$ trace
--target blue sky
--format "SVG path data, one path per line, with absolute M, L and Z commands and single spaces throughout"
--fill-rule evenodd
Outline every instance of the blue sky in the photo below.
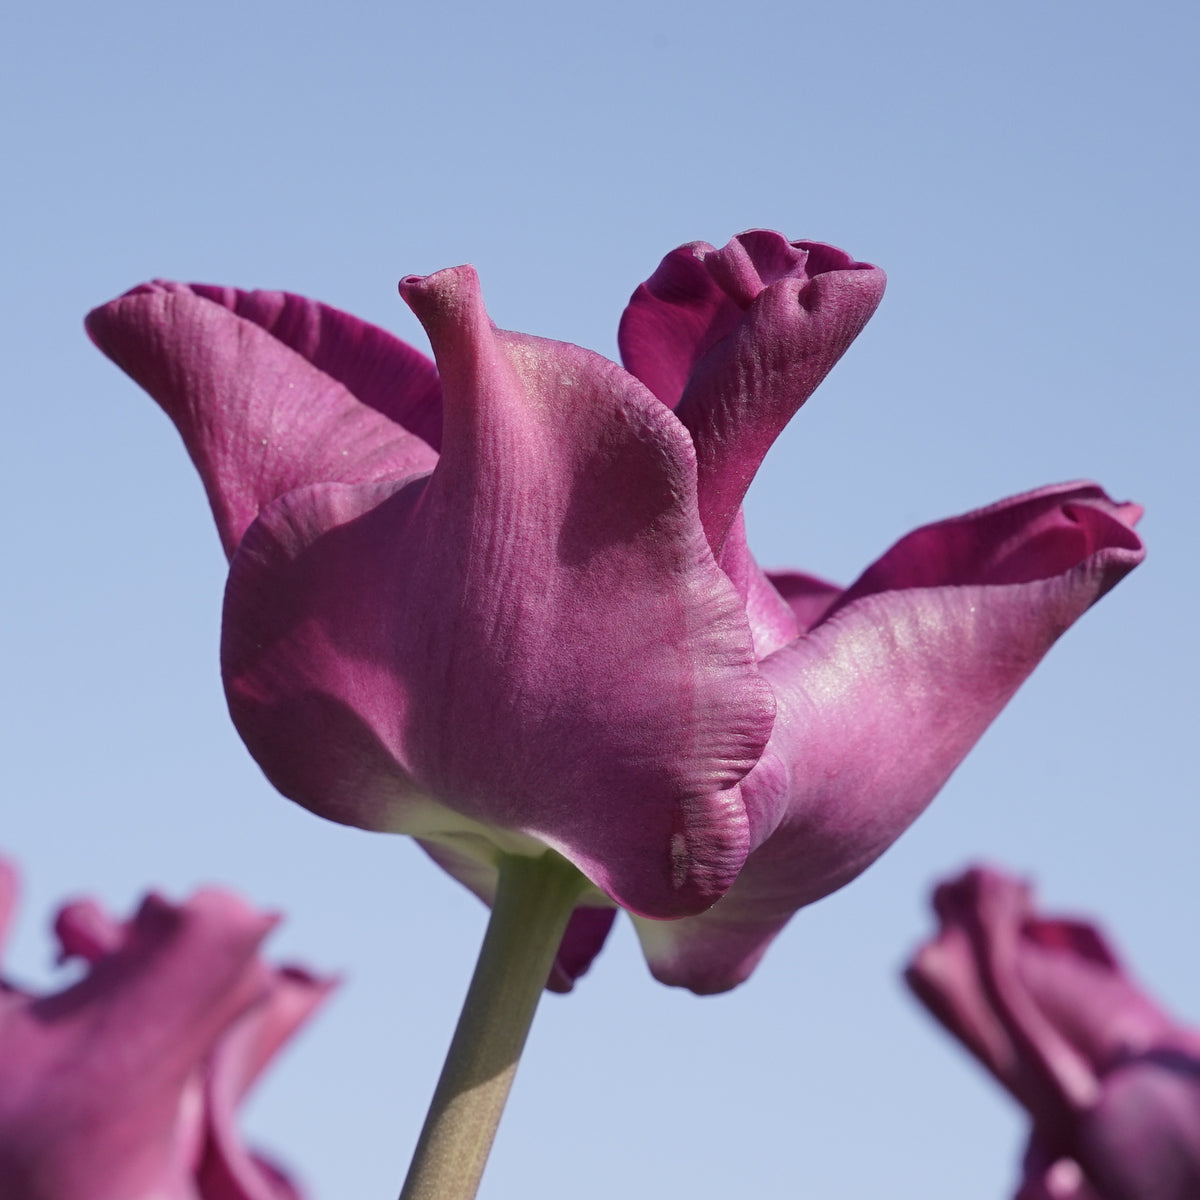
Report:
M 1003 1096 L 906 999 L 896 971 L 930 926 L 925 897 L 934 879 L 982 857 L 1032 874 L 1052 906 L 1100 915 L 1157 993 L 1200 1024 L 1200 968 L 1194 950 L 1198 772 L 1189 745 L 1198 714 L 1196 410 L 1196 8 L 1182 3 L 777 3 L 444 4 L 68 3 L 11 12 L 0 37 L 6 286 L 3 292 L 5 618 L 0 847 L 21 861 L 28 886 L 8 964 L 27 979 L 51 979 L 46 922 L 60 897 L 87 891 L 123 908 L 152 883 L 179 897 L 201 881 L 222 882 L 288 915 L 276 951 L 345 974 L 343 989 L 256 1096 L 247 1124 L 326 1200 L 396 1192 L 483 932 L 484 910 L 405 841 L 328 826 L 272 793 L 228 724 L 215 663 L 224 564 L 195 473 L 162 413 L 85 342 L 79 322 L 88 309 L 149 276 L 297 290 L 424 342 L 394 288 L 400 276 L 473 261 L 497 324 L 615 352 L 616 321 L 630 291 L 674 245 L 762 225 L 837 244 L 888 269 L 890 290 L 873 322 L 774 449 L 747 503 L 751 539 L 762 560 L 848 581 L 909 528 L 1045 483 L 1085 476 L 1145 505 L 1149 561 L 1067 634 L 915 828 L 853 887 L 797 916 L 749 984 L 726 997 L 698 999 L 653 983 L 624 927 L 573 996 L 543 1004 L 481 1196 L 597 1198 L 616 1194 L 953 1200 L 1010 1195 L 1024 1124 Z

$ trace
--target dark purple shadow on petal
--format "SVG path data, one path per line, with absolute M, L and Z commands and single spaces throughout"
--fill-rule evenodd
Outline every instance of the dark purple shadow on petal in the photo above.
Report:
M 576 980 L 586 972 L 605 943 L 616 916 L 616 908 L 593 908 L 583 907 L 575 910 L 569 922 L 547 986 L 554 992 L 570 993 Z

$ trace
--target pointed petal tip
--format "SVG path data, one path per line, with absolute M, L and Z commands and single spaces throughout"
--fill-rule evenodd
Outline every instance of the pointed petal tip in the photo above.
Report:
M 410 275 L 401 280 L 398 287 L 401 297 L 423 326 L 432 346 L 436 363 L 444 385 L 453 393 L 456 389 L 449 383 L 463 367 L 462 359 L 476 351 L 486 332 L 494 328 L 487 313 L 478 276 L 473 266 L 465 264 L 440 270 L 425 276 Z
M 884 271 L 874 263 L 858 260 L 840 248 L 828 243 L 808 240 L 798 240 L 790 244 L 797 249 L 804 251 L 807 255 L 806 268 L 810 276 L 836 271 L 859 271 L 872 273 L 886 279 Z
M 398 292 L 408 305 L 420 316 L 419 306 L 434 302 L 446 303 L 465 292 L 474 293 L 479 292 L 479 279 L 475 268 L 468 263 L 441 269 L 427 275 L 407 275 L 398 282 Z
M 982 862 L 968 865 L 961 873 L 937 883 L 932 892 L 931 905 L 940 923 L 940 934 L 927 944 L 925 949 L 934 948 L 934 953 L 954 931 L 972 927 L 981 922 L 985 926 L 995 926 L 998 922 L 1016 926 L 1033 913 L 1033 882 Z
M 187 284 L 160 278 L 155 278 L 132 286 L 112 299 L 96 306 L 87 313 L 83 323 L 89 338 L 103 351 L 103 339 L 111 318 L 129 301 L 148 296 L 152 297 L 177 293 L 195 293 L 218 290 L 213 285 Z

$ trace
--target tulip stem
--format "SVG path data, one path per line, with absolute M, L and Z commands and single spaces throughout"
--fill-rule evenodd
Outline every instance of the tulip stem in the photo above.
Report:
M 480 954 L 458 1024 L 399 1200 L 474 1200 L 534 1014 L 573 909 L 587 882 L 571 864 L 552 851 L 538 858 L 506 856 L 501 859 L 497 892 Z

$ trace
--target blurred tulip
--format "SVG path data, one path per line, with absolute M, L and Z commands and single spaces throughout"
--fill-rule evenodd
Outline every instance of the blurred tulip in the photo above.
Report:
M 93 901 L 77 901 L 62 908 L 55 923 L 62 959 L 81 958 L 88 966 L 83 979 L 55 994 L 37 995 L 0 981 L 0 1195 L 7 1200 L 300 1200 L 301 1192 L 279 1168 L 243 1147 L 235 1125 L 235 1108 L 266 1064 L 320 1003 L 333 984 L 294 967 L 270 968 L 259 960 L 258 947 L 277 919 L 257 913 L 230 893 L 206 889 L 179 906 L 150 894 L 129 922 L 113 922 Z M 17 891 L 15 869 L 0 859 L 0 939 L 8 925 Z
M 1094 925 L 1073 920 L 1041 917 L 1035 912 L 1029 886 L 996 871 L 978 867 L 936 889 L 933 901 L 941 922 L 941 933 L 917 952 L 905 976 L 919 999 L 997 1078 L 1032 1117 L 1032 1132 L 1017 1200 L 1196 1200 L 1200 1195 L 1200 1032 L 1176 1022 L 1136 985 Z

